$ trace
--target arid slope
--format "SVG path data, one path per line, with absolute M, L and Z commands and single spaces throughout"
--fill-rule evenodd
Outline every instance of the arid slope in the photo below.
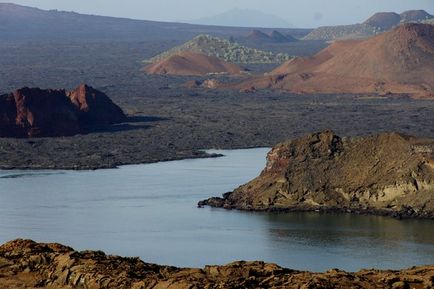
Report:
M 212 198 L 199 203 L 200 206 L 204 205 L 245 210 L 295 210 L 308 211 L 321 210 L 381 214 L 399 217 L 413 217 L 434 218 L 434 141 L 420 140 L 395 133 L 386 133 L 364 137 L 341 138 L 329 130 L 282 143 L 274 147 L 268 154 L 266 167 L 257 178 L 220 198 Z
M 235 86 L 236 88 L 247 91 L 257 89 L 279 89 L 297 93 L 343 93 L 407 94 L 417 98 L 434 98 L 434 26 L 427 24 L 405 24 L 393 30 L 365 40 L 349 40 L 336 42 L 311 58 L 295 58 L 282 65 L 267 75 L 253 78 Z
M 149 74 L 161 74 L 180 75 L 203 76 L 210 74 L 222 74 L 237 75 L 242 73 L 245 70 L 239 66 L 222 60 L 216 57 L 204 55 L 206 54 L 183 51 L 155 63 L 149 65 L 144 68 L 144 71 Z

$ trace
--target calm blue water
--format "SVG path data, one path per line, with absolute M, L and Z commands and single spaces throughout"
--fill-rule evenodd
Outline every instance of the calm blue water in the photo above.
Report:
M 434 221 L 407 220 L 403 221 L 381 217 L 341 215 L 321 215 L 314 213 L 271 214 L 265 213 L 251 213 L 196 207 L 197 201 L 229 191 L 256 176 L 264 166 L 267 149 L 252 149 L 228 151 L 212 151 L 225 154 L 222 158 L 177 161 L 144 165 L 125 166 L 118 169 L 90 171 L 0 171 L 0 243 L 17 238 L 30 238 L 38 241 L 63 243 L 79 250 L 94 249 L 124 256 L 140 256 L 144 261 L 153 263 L 195 267 L 207 264 L 222 264 L 237 260 L 264 260 L 295 269 L 321 271 L 336 268 L 354 271 L 363 268 L 401 268 L 434 263 Z

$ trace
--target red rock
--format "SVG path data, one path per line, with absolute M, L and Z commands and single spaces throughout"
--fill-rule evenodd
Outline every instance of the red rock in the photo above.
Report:
M 22 88 L 12 93 L 16 109 L 16 116 L 15 120 L 16 132 L 19 136 L 35 137 L 42 136 L 62 136 L 77 134 L 80 130 L 76 108 L 74 107 L 66 96 L 64 90 L 42 90 L 38 88 Z
M 434 26 L 426 24 L 404 24 L 393 30 L 365 40 L 355 40 L 337 41 L 314 56 L 307 58 L 295 58 L 282 65 L 267 75 L 253 78 L 232 87 L 244 91 L 248 91 L 256 89 L 275 89 L 284 90 L 296 93 L 333 93 L 376 94 L 380 95 L 393 94 L 406 94 L 416 98 L 434 98 Z
M 240 66 L 226 62 L 216 57 L 204 55 L 206 54 L 183 51 L 175 55 L 169 57 L 161 61 L 151 64 L 144 68 L 144 71 L 149 74 L 158 74 L 179 75 L 202 76 L 210 74 L 223 74 L 236 75 L 241 74 L 244 70 Z
M 11 93 L 0 96 L 0 137 L 45 137 L 68 136 L 88 131 L 89 127 L 95 125 L 103 125 L 121 122 L 126 118 L 121 109 L 112 102 L 105 94 L 85 85 L 83 85 L 68 94 L 65 90 L 56 90 L 24 87 Z
M 104 93 L 84 84 L 67 93 L 67 94 L 71 101 L 80 111 L 79 118 L 80 116 L 80 122 L 84 125 L 105 125 L 123 122 L 126 120 L 126 116 L 120 108 L 112 102 L 110 98 Z

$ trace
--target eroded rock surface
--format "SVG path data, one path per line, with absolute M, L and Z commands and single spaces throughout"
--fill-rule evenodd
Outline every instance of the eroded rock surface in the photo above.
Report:
M 236 262 L 223 266 L 207 266 L 201 269 L 185 268 L 178 268 L 145 263 L 137 258 L 125 258 L 114 256 L 109 256 L 100 251 L 88 251 L 78 252 L 69 247 L 58 244 L 45 244 L 19 239 L 0 246 L 0 285 L 2 289 L 23 288 L 65 288 L 83 288 L 94 289 L 107 288 L 111 289 L 142 288 L 167 289 L 172 288 L 181 289 L 216 288 L 318 288 L 391 288 L 395 289 L 414 288 L 434 288 L 434 266 L 415 267 L 407 270 L 397 271 L 362 270 L 356 273 L 349 273 L 335 269 L 322 273 L 303 272 L 282 268 L 276 265 L 262 262 Z
M 66 136 L 72 135 L 87 131 L 90 126 L 101 125 L 105 125 L 124 121 L 126 117 L 122 110 L 109 99 L 105 94 L 86 85 L 83 85 L 72 91 L 34 88 L 25 87 L 8 94 L 0 95 L 0 137 L 43 137 Z
M 401 217 L 413 217 L 434 218 L 434 160 L 433 156 L 434 140 L 422 140 L 396 133 L 385 133 L 363 137 L 341 138 L 329 130 L 279 144 L 268 153 L 266 167 L 258 177 L 232 192 L 224 194 L 223 198 L 213 198 L 200 202 L 199 206 L 206 205 L 231 209 L 252 210 L 269 210 L 273 211 L 290 210 L 312 211 L 317 210 L 383 214 Z

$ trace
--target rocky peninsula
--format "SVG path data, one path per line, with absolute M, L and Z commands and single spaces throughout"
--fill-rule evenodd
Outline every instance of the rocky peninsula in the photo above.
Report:
M 223 198 L 212 198 L 199 202 L 199 206 L 206 205 L 231 209 L 262 211 L 331 211 L 386 215 L 402 217 L 434 218 L 434 159 L 433 155 L 434 141 L 412 137 L 396 133 L 384 133 L 361 137 L 342 138 L 331 131 L 323 131 L 278 144 L 267 154 L 267 166 L 258 177 L 233 191 L 223 195 Z

